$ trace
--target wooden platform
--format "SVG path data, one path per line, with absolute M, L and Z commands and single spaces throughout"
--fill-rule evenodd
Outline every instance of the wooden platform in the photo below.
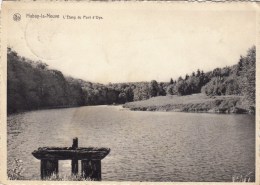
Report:
M 109 154 L 110 150 L 109 148 L 84 147 L 78 147 L 78 139 L 74 137 L 72 147 L 41 147 L 31 153 L 33 156 L 41 161 L 41 179 L 47 179 L 54 174 L 58 175 L 58 160 L 71 160 L 71 169 L 72 175 L 78 175 L 78 160 L 81 160 L 81 172 L 83 178 L 88 179 L 100 181 L 101 179 L 101 160 Z

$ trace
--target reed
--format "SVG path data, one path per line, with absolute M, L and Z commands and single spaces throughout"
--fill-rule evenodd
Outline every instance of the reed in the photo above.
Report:
M 7 173 L 9 181 L 10 180 L 24 180 L 24 178 L 22 174 L 24 171 L 23 165 L 23 161 L 19 159 L 14 158 L 14 160 L 11 165 L 12 165 L 13 168 L 12 169 L 8 169 Z

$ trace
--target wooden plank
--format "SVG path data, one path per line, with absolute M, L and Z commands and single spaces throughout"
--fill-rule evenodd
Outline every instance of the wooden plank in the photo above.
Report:
M 90 178 L 92 180 L 97 181 L 101 181 L 101 161 L 99 160 L 82 160 L 81 163 L 82 165 L 81 169 L 83 178 L 87 179 Z
M 42 159 L 61 160 L 70 160 L 76 157 L 79 160 L 100 160 L 107 156 L 109 154 L 110 150 L 109 148 L 96 148 L 92 147 L 86 148 L 80 148 L 74 149 L 71 147 L 62 147 L 64 148 L 56 147 L 44 147 L 40 148 L 37 148 L 39 149 L 32 152 L 32 155 L 38 159 Z
M 43 180 L 52 176 L 53 175 L 57 175 L 58 173 L 58 160 L 47 160 L 43 159 L 45 160 L 41 160 L 41 179 L 43 179 Z

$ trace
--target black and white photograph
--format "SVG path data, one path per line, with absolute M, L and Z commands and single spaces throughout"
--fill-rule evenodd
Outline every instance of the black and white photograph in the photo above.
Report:
M 188 182 L 259 183 L 259 168 L 257 164 L 259 155 L 258 136 L 259 125 L 256 80 L 258 71 L 256 65 L 256 51 L 258 47 L 259 22 L 258 15 L 259 6 L 255 3 L 228 3 L 120 2 L 60 2 L 42 3 L 4 2 L 2 6 L 1 34 L 3 39 L 1 45 L 1 171 L 0 182 L 4 184 L 57 181 L 73 181 L 89 183 L 95 181 L 124 183 L 147 182 Z

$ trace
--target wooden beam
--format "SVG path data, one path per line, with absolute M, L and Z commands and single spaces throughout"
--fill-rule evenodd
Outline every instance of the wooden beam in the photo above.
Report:
M 65 147 L 61 148 L 57 147 L 44 147 L 42 148 L 38 148 L 38 150 L 33 151 L 32 154 L 34 157 L 41 160 L 41 159 L 60 160 L 70 160 L 75 157 L 77 157 L 78 160 L 100 160 L 107 156 L 109 154 L 110 150 L 109 148 L 92 148 L 94 147 L 86 148 L 80 148 L 74 149 L 71 147 Z

